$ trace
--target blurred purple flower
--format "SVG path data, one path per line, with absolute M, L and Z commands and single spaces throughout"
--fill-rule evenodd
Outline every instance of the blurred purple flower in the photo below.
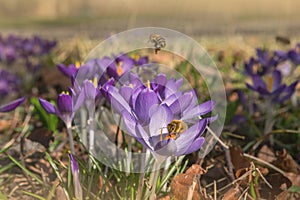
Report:
M 7 95 L 17 91 L 20 84 L 20 80 L 14 75 L 3 69 L 4 70 L 0 70 L 0 93 L 1 97 L 3 97 Z
M 24 102 L 25 98 L 23 97 L 21 98 L 20 98 L 16 100 L 12 101 L 7 104 L 3 105 L 0 106 L 0 112 L 9 112 L 13 110 L 18 107 L 18 106 Z
M 147 84 L 147 86 L 143 85 L 141 81 L 135 80 L 136 87 L 127 86 L 123 86 L 118 89 L 113 86 L 108 86 L 109 99 L 114 110 L 121 115 L 128 132 L 142 144 L 150 150 L 155 157 L 176 155 L 177 156 L 191 153 L 201 148 L 204 142 L 204 138 L 200 136 L 205 130 L 207 125 L 212 118 L 205 118 L 200 120 L 199 117 L 212 111 L 214 105 L 214 101 L 209 101 L 202 104 L 198 105 L 198 100 L 194 90 L 183 92 L 178 90 L 182 83 L 182 80 L 178 80 L 172 79 L 168 80 L 164 74 L 159 74 L 156 78 Z M 181 134 L 177 137 L 171 137 L 166 127 L 174 120 L 179 120 L 180 122 L 188 124 L 188 128 Z
M 264 97 L 269 98 L 271 98 L 272 103 L 281 103 L 290 98 L 293 93 L 294 93 L 296 85 L 297 85 L 297 81 L 293 82 L 291 85 L 287 86 L 284 84 L 282 84 L 282 76 L 280 71 L 276 70 L 274 70 L 272 74 L 266 76 L 266 81 L 264 81 L 262 77 L 258 75 L 254 75 L 250 78 L 252 78 L 252 85 L 248 84 L 249 83 L 246 84 L 248 88 L 252 90 L 257 92 Z
M 9 45 L 0 44 L 0 61 L 1 61 L 5 63 L 9 64 L 15 61 L 17 57 L 17 53 L 14 48 L 13 46 Z

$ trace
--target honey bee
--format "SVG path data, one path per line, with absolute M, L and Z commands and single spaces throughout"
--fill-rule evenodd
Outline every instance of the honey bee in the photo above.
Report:
M 149 38 L 149 41 L 154 44 L 155 52 L 155 54 L 157 54 L 159 50 L 160 50 L 166 46 L 166 42 L 165 37 L 164 39 L 161 35 L 157 34 L 151 34 Z
M 186 123 L 180 120 L 178 120 L 174 119 L 174 120 L 170 122 L 167 126 L 168 127 L 163 127 L 168 129 L 168 133 L 165 138 L 165 140 L 167 140 L 171 138 L 175 140 L 176 139 L 180 136 L 178 135 L 181 134 L 185 131 L 186 131 L 188 127 Z M 161 128 L 160 141 L 162 141 L 163 140 L 162 135 L 162 130 L 163 128 Z

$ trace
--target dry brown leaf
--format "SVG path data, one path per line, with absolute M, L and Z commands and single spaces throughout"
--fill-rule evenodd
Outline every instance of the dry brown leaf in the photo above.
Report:
M 194 164 L 189 168 L 185 174 L 178 174 L 173 180 L 171 184 L 171 197 L 172 197 L 176 200 L 186 199 L 188 195 L 189 190 L 193 183 L 195 175 L 196 176 L 203 175 L 204 171 L 201 166 Z M 199 183 L 197 180 L 193 195 L 193 200 L 202 200 L 206 198 L 200 193 L 199 187 Z
M 300 170 L 300 167 L 288 152 L 287 152 L 284 148 L 282 152 L 276 152 L 277 160 L 274 161 L 273 164 L 283 170 L 287 172 L 292 172 L 296 174 L 299 174 Z
M 276 160 L 275 154 L 274 153 L 267 145 L 263 145 L 263 146 L 260 150 L 257 156 L 259 158 L 262 160 L 266 161 L 267 162 L 271 163 Z
M 193 175 L 198 174 L 196 175 L 201 175 L 205 173 L 205 171 L 200 165 L 194 164 L 186 171 L 186 174 L 190 174 Z
M 225 193 L 222 199 L 223 200 L 238 200 L 241 194 L 241 192 L 238 186 L 234 188 L 232 188 Z
M 299 174 L 295 174 L 290 172 L 291 173 L 286 173 L 285 175 L 292 183 L 292 185 L 296 186 L 300 186 L 300 175 Z
M 174 198 L 176 200 L 186 199 L 188 195 L 189 189 L 192 185 L 193 183 L 193 179 L 195 175 L 189 174 L 178 174 L 173 180 L 171 186 L 171 194 Z M 200 193 L 199 190 L 199 186 L 197 182 L 196 184 L 193 195 L 193 200 L 197 200 L 204 199 Z
M 230 154 L 232 163 L 235 170 L 236 171 L 240 169 L 247 168 L 250 166 L 250 162 L 243 156 L 243 152 L 240 146 L 233 146 L 235 147 L 230 147 Z
M 171 200 L 171 197 L 167 195 L 168 196 L 158 197 L 158 200 Z

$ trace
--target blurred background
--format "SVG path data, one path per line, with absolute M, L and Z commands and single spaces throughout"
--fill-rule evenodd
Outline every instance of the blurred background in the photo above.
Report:
M 181 0 L 148 1 L 128 0 L 113 0 L 109 1 L 99 0 L 50 0 L 46 1 L 38 0 L 0 0 L 0 31 L 3 33 L 13 33 L 27 34 L 36 33 L 47 36 L 54 37 L 66 37 L 75 36 L 79 34 L 85 34 L 92 38 L 106 37 L 113 33 L 123 31 L 130 28 L 148 26 L 156 26 L 174 29 L 189 35 L 221 35 L 244 34 L 270 34 L 274 35 L 279 34 L 285 36 L 292 36 L 298 33 L 300 29 L 299 11 L 300 5 L 300 0 L 253 0 L 249 1 L 241 0 L 189 0 L 185 1 Z

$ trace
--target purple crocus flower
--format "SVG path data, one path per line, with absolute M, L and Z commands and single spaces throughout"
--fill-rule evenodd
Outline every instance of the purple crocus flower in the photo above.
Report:
M 69 155 L 70 159 L 71 169 L 73 184 L 74 188 L 75 198 L 79 200 L 82 200 L 82 188 L 80 183 L 79 172 L 79 168 L 76 160 L 72 154 L 70 153 Z
M 63 120 L 67 127 L 68 128 L 70 128 L 75 113 L 79 108 L 82 104 L 84 100 L 84 91 L 82 90 L 76 99 L 72 96 L 68 94 L 63 93 L 58 96 L 56 103 L 57 103 L 57 107 L 54 106 L 54 105 L 47 101 L 39 97 L 39 101 L 42 106 L 48 113 L 57 115 L 57 116 Z
M 58 69 L 66 76 L 70 78 L 76 74 L 78 70 L 79 66 L 76 64 L 71 64 L 67 66 L 66 66 L 62 64 L 57 64 Z
M 295 48 L 288 51 L 287 54 L 288 57 L 294 65 L 299 65 L 300 63 L 300 44 L 297 44 Z
M 173 155 L 178 156 L 188 154 L 201 148 L 204 142 L 204 138 L 200 136 L 205 130 L 207 125 L 211 119 L 208 118 L 200 119 L 200 116 L 211 112 L 214 106 L 214 101 L 209 101 L 199 105 L 197 104 L 198 100 L 194 90 L 185 92 L 179 91 L 178 89 L 182 83 L 182 80 L 178 80 L 172 79 L 168 80 L 164 74 L 159 74 L 156 78 L 148 82 L 146 86 L 140 81 L 135 81 L 137 87 L 133 87 L 124 85 L 118 89 L 113 86 L 108 86 L 109 99 L 112 105 L 113 109 L 123 117 L 123 121 L 128 132 L 152 152 L 155 158 L 171 156 Z M 167 129 L 168 125 L 176 121 L 182 123 L 187 124 L 187 129 L 183 131 L 180 135 L 173 137 Z
M 23 97 L 21 98 L 20 98 L 16 100 L 12 101 L 7 104 L 3 105 L 0 106 L 0 112 L 9 112 L 13 110 L 18 107 L 18 106 L 24 102 L 25 98 Z
M 121 54 L 115 58 L 115 62 L 110 64 L 108 67 L 106 72 L 109 77 L 113 77 L 116 81 L 117 80 L 124 74 L 132 69 L 135 65 L 135 60 L 131 58 L 127 55 L 125 54 Z
M 296 85 L 297 85 L 297 81 L 294 82 L 288 86 L 284 84 L 282 84 L 282 76 L 280 71 L 276 70 L 274 70 L 272 74 L 267 76 L 266 77 L 266 81 L 263 80 L 261 76 L 257 75 L 254 75 L 250 78 L 252 78 L 252 85 L 248 84 L 249 83 L 246 84 L 248 88 L 252 90 L 257 92 L 263 96 L 267 98 L 271 98 L 272 103 L 281 103 L 290 98 L 293 93 L 294 93 Z

